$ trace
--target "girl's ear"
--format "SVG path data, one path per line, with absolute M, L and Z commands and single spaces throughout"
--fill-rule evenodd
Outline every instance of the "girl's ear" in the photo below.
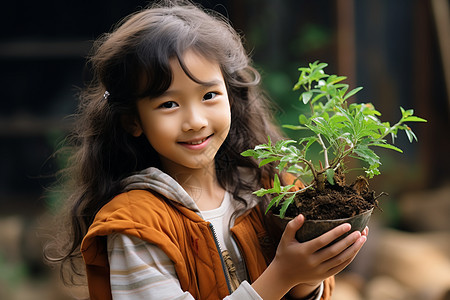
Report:
M 135 137 L 138 137 L 142 135 L 143 131 L 140 122 L 136 116 L 129 114 L 123 114 L 120 119 L 122 127 L 130 134 Z

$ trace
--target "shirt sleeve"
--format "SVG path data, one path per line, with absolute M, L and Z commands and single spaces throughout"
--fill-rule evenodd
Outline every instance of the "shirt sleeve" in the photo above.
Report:
M 182 290 L 172 262 L 162 250 L 154 245 L 143 241 L 138 238 L 117 233 L 107 236 L 108 257 L 110 268 L 110 279 L 112 296 L 114 300 L 155 299 L 194 299 L 191 294 Z M 225 298 L 226 300 L 249 299 L 261 300 L 262 299 L 251 286 L 247 281 L 243 281 L 240 285 L 233 293 Z
M 322 282 L 319 288 L 319 291 L 317 295 L 314 299 L 315 300 L 320 300 L 322 297 L 324 289 L 324 283 Z

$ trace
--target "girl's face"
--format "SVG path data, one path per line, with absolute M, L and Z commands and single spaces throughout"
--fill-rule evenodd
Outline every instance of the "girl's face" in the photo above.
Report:
M 139 120 L 136 120 L 133 135 L 138 136 L 144 133 L 150 143 L 159 154 L 164 171 L 171 175 L 175 175 L 188 169 L 210 168 L 214 166 L 214 157 L 228 134 L 230 128 L 231 118 L 230 106 L 225 82 L 218 64 L 208 60 L 192 51 L 187 51 L 182 58 L 191 75 L 203 83 L 197 83 L 191 80 L 182 69 L 177 59 L 172 59 L 170 62 L 173 78 L 171 85 L 162 95 L 155 98 L 145 98 L 137 101 Z

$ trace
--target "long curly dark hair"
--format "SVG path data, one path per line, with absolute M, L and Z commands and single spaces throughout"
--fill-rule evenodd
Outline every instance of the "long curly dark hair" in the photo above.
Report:
M 273 174 L 275 170 L 270 164 L 260 170 L 256 161 L 240 156 L 241 152 L 266 141 L 269 135 L 274 141 L 283 138 L 271 116 L 271 107 L 259 85 L 261 76 L 251 65 L 251 61 L 243 46 L 241 38 L 224 17 L 213 12 L 204 10 L 187 1 L 164 1 L 133 14 L 118 24 L 111 33 L 105 34 L 96 41 L 88 63 L 92 69 L 93 78 L 81 93 L 81 100 L 71 141 L 74 150 L 66 173 L 72 184 L 66 210 L 67 239 L 60 239 L 59 255 L 48 255 L 49 259 L 63 264 L 68 263 L 73 274 L 79 273 L 76 262 L 80 257 L 80 245 L 98 210 L 122 190 L 121 180 L 133 173 L 152 166 L 159 167 L 158 155 L 143 135 L 137 138 L 128 133 L 122 125 L 122 116 L 136 116 L 136 101 L 141 98 L 158 96 L 168 89 L 173 78 L 168 60 L 176 58 L 189 76 L 182 60 L 183 55 L 187 50 L 191 50 L 219 64 L 225 80 L 230 102 L 232 118 L 230 132 L 215 157 L 217 177 L 221 185 L 232 193 L 237 201 L 246 202 L 237 194 L 243 190 L 251 191 L 254 187 L 242 182 L 238 166 L 254 169 L 256 183 L 264 176 Z M 103 97 L 106 90 L 110 93 L 108 98 Z

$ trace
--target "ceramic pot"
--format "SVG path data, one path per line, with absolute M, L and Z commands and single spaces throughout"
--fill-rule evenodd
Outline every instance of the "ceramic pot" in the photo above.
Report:
M 329 220 L 306 220 L 301 228 L 297 231 L 296 235 L 296 239 L 300 242 L 305 242 L 315 238 L 342 224 L 347 223 L 351 224 L 352 227 L 351 230 L 334 241 L 332 242 L 336 242 L 341 239 L 353 232 L 357 230 L 361 232 L 365 228 L 369 221 L 373 210 L 373 208 L 353 217 L 339 219 Z M 277 231 L 279 236 L 283 232 L 288 222 L 292 220 L 292 218 L 285 218 L 281 219 L 278 215 L 272 214 L 270 212 L 269 216 L 272 224 L 279 228 L 275 231 Z

